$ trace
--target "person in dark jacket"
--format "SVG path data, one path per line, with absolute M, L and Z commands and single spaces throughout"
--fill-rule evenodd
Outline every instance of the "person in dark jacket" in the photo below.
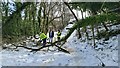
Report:
M 53 42 L 54 32 L 52 29 L 50 29 L 49 34 L 49 42 L 52 43 Z

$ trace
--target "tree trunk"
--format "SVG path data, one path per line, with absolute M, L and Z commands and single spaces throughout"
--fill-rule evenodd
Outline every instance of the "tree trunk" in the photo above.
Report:
M 33 4 L 32 10 L 32 14 L 33 24 L 33 28 L 32 26 L 33 30 L 33 34 L 35 37 L 36 31 L 35 26 L 36 28 L 35 21 L 36 9 L 35 4 Z
M 43 19 L 42 26 L 43 26 L 42 30 L 46 35 L 46 27 L 47 29 L 46 24 L 46 6 L 44 2 L 43 5 Z
M 74 12 L 72 10 L 67 2 L 64 2 L 64 3 L 69 9 L 72 13 L 78 23 L 78 19 Z M 78 39 L 82 37 L 81 36 L 80 30 L 81 29 L 77 28 L 78 34 Z
M 38 32 L 42 31 L 41 30 L 41 12 L 42 8 L 42 4 L 41 2 L 40 7 L 38 13 L 38 24 L 39 22 L 38 29 L 39 29 Z
M 87 39 L 88 40 L 89 39 L 89 35 L 87 31 L 87 26 L 85 27 L 85 31 Z M 82 16 L 82 20 L 83 18 L 83 12 L 81 10 Z M 87 17 L 86 14 L 87 15 L 85 11 L 85 18 Z
M 92 31 L 93 36 L 92 34 L 93 44 L 94 48 L 96 44 L 95 42 L 95 39 L 94 28 L 96 25 L 95 23 L 95 25 L 91 25 Z M 96 11 L 92 11 L 92 15 L 97 15 L 97 12 Z
M 103 25 L 106 30 L 106 31 L 110 31 L 109 30 L 104 22 L 102 22 Z
M 92 25 L 91 28 L 92 28 L 92 32 L 93 36 L 92 35 L 93 41 L 93 46 L 95 47 L 96 44 L 95 41 L 94 29 L 94 25 Z
M 25 15 L 24 24 L 24 31 L 23 29 L 24 32 L 25 37 L 27 35 L 26 30 L 27 32 L 26 24 L 28 13 L 28 9 L 26 7 L 25 11 Z

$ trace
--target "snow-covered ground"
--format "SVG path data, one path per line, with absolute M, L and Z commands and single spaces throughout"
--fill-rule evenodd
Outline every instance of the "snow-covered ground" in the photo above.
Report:
M 2 53 L 2 64 L 0 64 L 0 65 L 7 66 L 101 66 L 102 61 L 106 66 L 118 66 L 118 43 L 117 36 L 112 37 L 107 41 L 103 41 L 103 39 L 102 39 L 98 41 L 95 42 L 97 42 L 96 44 L 98 47 L 94 49 L 91 44 L 92 44 L 91 41 L 82 41 L 79 39 L 77 39 L 76 34 L 76 29 L 68 39 L 66 43 L 65 43 L 63 47 L 67 49 L 69 52 L 70 50 L 70 54 L 65 53 L 57 50 L 55 47 L 50 47 L 50 50 L 48 52 L 44 50 L 36 52 L 36 53 L 28 51 L 28 50 L 23 48 L 19 48 L 19 51 L 6 50 L 2 50 L 0 53 Z M 62 36 L 66 35 L 67 31 L 66 29 L 63 29 L 62 34 Z M 72 26 L 71 24 L 66 27 L 70 27 Z

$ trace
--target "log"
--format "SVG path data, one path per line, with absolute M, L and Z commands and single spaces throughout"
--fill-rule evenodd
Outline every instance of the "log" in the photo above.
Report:
M 102 60 L 97 56 L 96 57 L 99 61 L 100 59 L 101 64 L 102 62 L 102 67 L 105 67 L 106 66 Z
M 43 46 L 41 47 L 36 49 L 30 48 L 26 46 L 17 46 L 16 49 L 19 47 L 22 47 L 26 49 L 31 50 L 31 52 L 35 51 L 39 51 L 44 48 L 52 46 L 56 46 L 57 47 L 59 51 L 63 51 L 63 52 L 71 54 L 70 53 L 70 52 L 59 46 L 55 45 L 45 45 L 47 46 Z
M 70 53 L 70 52 L 59 46 L 51 44 L 48 45 L 39 47 L 40 48 L 34 48 L 22 45 L 23 46 L 15 46 L 17 47 L 13 49 L 17 49 L 18 47 L 22 47 L 26 49 L 31 50 L 30 52 L 35 52 L 39 51 L 44 48 L 52 46 L 55 46 L 59 49 L 57 50 L 67 53 L 71 54 Z M 9 48 L 10 49 L 9 47 L 3 47 L 3 49 L 5 49 Z
M 59 46 L 56 45 L 54 45 L 60 49 L 57 50 L 62 51 L 66 53 L 69 53 L 70 55 L 70 52 L 64 49 Z
M 16 49 L 19 47 L 22 47 L 26 49 L 31 50 L 31 52 L 35 51 L 39 51 L 44 48 L 52 46 L 53 45 L 46 45 L 48 46 L 43 46 L 36 49 L 37 48 L 33 49 L 35 48 L 31 48 L 26 46 L 17 46 Z

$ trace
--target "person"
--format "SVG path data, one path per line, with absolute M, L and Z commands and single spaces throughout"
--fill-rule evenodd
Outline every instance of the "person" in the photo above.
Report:
M 52 29 L 50 29 L 49 34 L 49 42 L 52 43 L 53 42 L 54 32 Z
M 61 34 L 60 30 L 58 30 L 57 35 L 57 40 L 60 41 Z M 60 44 L 60 43 L 59 42 L 59 44 Z
M 47 35 L 44 35 L 46 34 L 42 32 L 41 34 L 40 32 L 40 38 L 43 42 L 43 46 L 47 45 L 46 44 Z

